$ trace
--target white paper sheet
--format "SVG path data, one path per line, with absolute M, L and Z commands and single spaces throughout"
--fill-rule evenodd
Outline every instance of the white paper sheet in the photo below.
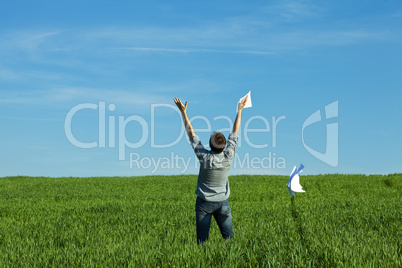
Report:
M 290 176 L 290 178 L 287 184 L 287 187 L 291 197 L 295 195 L 295 192 L 305 192 L 300 184 L 300 182 L 299 173 L 303 171 L 301 170 L 305 167 L 302 165 L 299 167 L 300 168 L 296 170 L 296 166 L 294 166 L 294 168 Z
M 247 101 L 244 107 L 245 108 L 253 107 L 252 106 L 251 95 L 251 91 L 249 91 L 248 94 L 243 97 L 239 100 L 238 104 L 242 103 L 243 101 L 246 97 L 247 95 L 248 97 Z M 237 109 L 238 111 L 238 107 L 237 105 Z

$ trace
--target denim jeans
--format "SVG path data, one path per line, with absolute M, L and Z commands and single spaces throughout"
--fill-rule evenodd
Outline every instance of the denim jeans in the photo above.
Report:
M 211 221 L 212 215 L 213 215 L 217 223 L 223 238 L 225 239 L 234 237 L 232 226 L 232 218 L 231 211 L 229 205 L 228 200 L 215 202 L 206 201 L 197 196 L 196 205 L 196 220 L 197 240 L 197 244 L 202 243 L 208 240 Z

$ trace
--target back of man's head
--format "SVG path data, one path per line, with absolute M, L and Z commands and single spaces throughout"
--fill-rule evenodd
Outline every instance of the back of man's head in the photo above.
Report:
M 215 153 L 220 153 L 225 149 L 226 145 L 226 139 L 224 135 L 222 133 L 218 132 L 214 132 L 211 136 L 209 143 L 211 150 Z

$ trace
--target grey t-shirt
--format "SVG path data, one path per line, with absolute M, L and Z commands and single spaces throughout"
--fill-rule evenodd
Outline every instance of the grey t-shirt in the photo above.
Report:
M 198 136 L 196 135 L 190 138 L 190 142 L 200 163 L 200 169 L 197 184 L 196 195 L 207 201 L 222 201 L 227 199 L 230 195 L 230 191 L 228 177 L 231 165 L 235 155 L 235 151 L 237 146 L 238 136 L 236 133 L 231 133 L 229 136 L 226 149 L 222 153 L 217 154 L 212 151 L 206 150 L 202 144 Z

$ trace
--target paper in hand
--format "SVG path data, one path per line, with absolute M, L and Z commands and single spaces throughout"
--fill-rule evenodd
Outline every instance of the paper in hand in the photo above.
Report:
M 295 195 L 295 192 L 305 192 L 302 188 L 299 181 L 299 173 L 303 171 L 301 170 L 305 167 L 301 164 L 298 170 L 295 165 L 294 168 L 287 183 L 287 187 L 291 197 Z
M 244 107 L 245 108 L 252 107 L 251 96 L 251 91 L 249 91 L 247 95 L 243 97 L 239 100 L 238 105 L 243 102 L 244 99 L 248 96 L 247 102 L 246 103 Z

